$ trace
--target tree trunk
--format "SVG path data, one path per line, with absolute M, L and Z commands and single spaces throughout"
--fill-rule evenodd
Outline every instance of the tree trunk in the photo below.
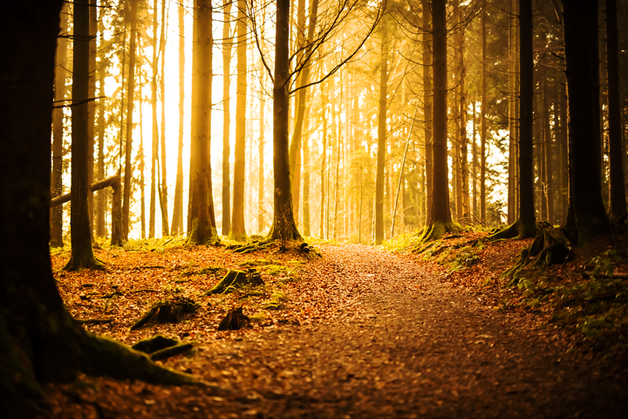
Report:
M 617 8 L 616 0 L 605 0 L 606 8 L 606 32 L 608 95 L 608 110 L 610 169 L 610 200 L 609 211 L 611 219 L 618 220 L 626 215 L 626 195 L 624 179 L 624 175 L 621 129 L 621 113 L 619 79 Z
M 184 17 L 185 11 L 183 1 L 181 1 L 178 6 L 179 51 L 179 117 L 177 167 L 172 221 L 171 230 L 171 235 L 179 235 L 183 233 L 183 141 L 185 98 L 185 34 Z
M 472 204 L 472 213 L 475 217 L 479 217 L 478 205 L 477 176 L 478 160 L 477 141 L 476 134 L 477 128 L 476 113 L 477 115 L 476 106 L 476 102 L 474 99 L 473 104 L 473 128 L 472 151 L 472 164 L 471 177 L 473 201 Z
M 230 98 L 231 61 L 233 41 L 231 34 L 231 11 L 233 0 L 225 0 L 224 5 L 223 44 L 223 144 L 222 167 L 222 235 L 227 236 L 231 229 L 231 206 L 230 159 L 231 147 L 230 143 L 231 121 Z
M 433 111 L 433 144 L 434 154 L 432 204 L 430 227 L 424 235 L 425 239 L 437 239 L 445 232 L 451 230 L 452 224 L 449 203 L 448 171 L 447 164 L 447 38 L 446 15 L 446 0 L 434 0 L 432 4 L 433 32 L 433 46 L 434 56 L 433 73 L 434 79 L 433 98 L 434 102 Z
M 577 230 L 579 246 L 587 243 L 594 237 L 609 231 L 609 223 L 603 204 L 601 192 L 600 163 L 600 142 L 598 124 L 599 119 L 598 96 L 599 86 L 597 74 L 597 0 L 584 7 L 570 2 L 564 2 L 565 57 L 569 108 L 569 136 L 570 164 L 569 171 L 572 194 L 571 211 Z
M 145 152 L 144 143 L 143 126 L 144 125 L 140 124 L 140 142 L 138 160 L 139 158 L 139 167 L 140 177 L 139 181 L 140 195 L 140 216 L 141 236 L 140 236 L 142 240 L 146 239 L 146 213 L 145 206 L 146 202 L 145 189 Z M 140 115 L 143 115 L 142 108 L 143 100 L 139 100 L 139 109 L 138 110 Z M 142 84 L 140 80 L 140 87 Z
M 508 163 L 508 183 L 507 220 L 508 224 L 514 223 L 517 217 L 516 195 L 517 193 L 516 180 L 517 164 L 516 166 L 517 156 L 517 143 L 515 134 L 516 130 L 515 116 L 516 90 L 515 85 L 516 81 L 515 68 L 516 47 L 515 46 L 515 34 L 516 28 L 512 19 L 509 19 L 508 45 L 509 49 L 508 82 L 508 129 L 509 133 L 508 148 L 509 152 Z M 515 13 L 514 0 L 508 0 L 508 11 L 512 17 Z
M 486 118 L 487 110 L 487 67 L 486 62 L 487 58 L 486 27 L 486 3 L 481 13 L 481 34 L 482 56 L 481 85 L 481 129 L 480 152 L 480 219 L 482 223 L 486 223 L 486 152 L 487 130 L 487 122 Z
M 552 162 L 553 154 L 552 145 L 553 141 L 551 132 L 550 121 L 550 110 L 549 91 L 547 79 L 548 77 L 546 68 L 543 71 L 544 77 L 542 77 L 543 113 L 544 147 L 545 166 L 544 170 L 545 176 L 545 190 L 547 206 L 547 221 L 553 224 L 555 223 L 554 200 L 554 195 Z
M 104 153 L 106 137 L 105 116 L 105 107 L 106 103 L 105 94 L 105 87 L 106 67 L 104 63 L 100 62 L 97 67 L 97 71 L 99 82 L 99 94 L 98 119 L 98 153 L 97 172 L 96 174 L 97 180 L 103 180 L 105 177 L 105 153 Z M 100 190 L 96 196 L 96 200 L 95 233 L 96 237 L 106 237 L 105 213 L 107 206 L 107 199 L 108 193 L 104 190 Z M 103 35 L 102 20 L 99 20 L 97 32 L 100 34 L 101 44 Z
M 310 181 L 309 158 L 310 160 L 309 151 L 309 139 L 306 134 L 302 139 L 303 160 L 302 164 L 305 170 L 303 172 L 303 230 L 305 236 L 311 236 L 310 227 Z M 306 115 L 305 122 L 306 127 L 305 131 L 307 132 L 308 125 L 308 118 Z M 305 114 L 309 114 L 309 106 Z
M 57 46 L 55 58 L 54 99 L 56 104 L 52 112 L 53 137 L 52 152 L 53 156 L 52 171 L 52 183 L 51 187 L 53 196 L 60 196 L 63 192 L 62 176 L 63 174 L 63 135 L 64 129 L 63 122 L 63 118 L 65 103 L 66 85 L 65 87 L 67 53 L 68 45 L 67 38 L 63 37 L 68 32 L 68 8 L 65 4 L 60 15 L 60 33 L 62 36 L 57 39 Z M 61 207 L 51 209 L 50 242 L 51 247 L 63 247 L 63 211 Z
M 387 121 L 387 98 L 388 76 L 388 63 L 387 26 L 385 18 L 382 24 L 382 30 L 380 50 L 380 80 L 378 110 L 378 136 L 377 159 L 376 185 L 375 228 L 375 245 L 381 244 L 384 239 L 384 178 L 387 142 L 387 129 L 386 125 Z
M 561 161 L 561 195 L 562 218 L 561 222 L 566 223 L 567 215 L 569 208 L 569 169 L 568 142 L 568 132 L 567 109 L 566 81 L 560 85 L 560 124 Z
M 323 124 L 323 130 L 322 135 L 323 139 L 322 146 L 322 158 L 320 172 L 321 197 L 320 202 L 320 221 L 319 238 L 323 240 L 325 231 L 325 222 L 324 224 L 325 216 L 325 172 L 326 168 L 327 142 L 328 129 L 327 128 L 327 120 L 326 109 L 328 101 L 326 88 L 327 84 L 322 82 L 321 87 L 321 104 Z
M 247 57 L 246 0 L 238 0 L 238 19 L 236 24 L 237 34 L 237 74 L 236 119 L 235 146 L 234 180 L 233 195 L 233 209 L 231 223 L 231 228 L 229 236 L 230 240 L 242 241 L 246 240 L 246 236 L 244 216 L 245 196 L 244 198 L 245 180 L 245 158 L 246 136 L 246 121 Z
M 269 234 L 269 238 L 285 241 L 292 240 L 303 240 L 295 224 L 292 204 L 288 140 L 289 114 L 289 98 L 288 94 L 289 84 L 289 34 L 290 0 L 278 0 L 276 17 L 275 70 L 273 93 L 273 115 L 274 119 L 273 130 L 274 203 L 274 210 L 273 225 Z
M 89 185 L 94 182 L 94 148 L 95 140 L 96 104 L 95 100 L 96 84 L 96 65 L 97 45 L 96 41 L 97 37 L 97 19 L 98 9 L 96 0 L 90 0 L 89 3 L 89 59 L 89 66 L 88 99 L 88 171 L 87 180 Z M 93 230 L 94 202 L 92 194 L 88 194 L 88 201 L 90 228 L 90 232 L 93 236 Z
M 258 233 L 261 235 L 265 228 L 264 223 L 264 157 L 265 137 L 264 133 L 265 129 L 265 112 L 264 89 L 260 87 L 263 86 L 265 81 L 263 63 L 260 63 L 260 79 L 259 102 L 260 115 L 259 130 L 260 134 L 259 141 L 258 157 L 259 161 L 258 166 Z
M 219 240 L 216 229 L 212 192 L 210 148 L 211 134 L 211 101 L 207 99 L 211 97 L 212 73 L 212 6 L 210 0 L 194 0 L 194 36 L 195 44 L 193 60 L 192 119 L 191 127 L 192 131 L 190 161 L 190 192 L 188 218 L 188 243 L 193 245 L 208 244 L 216 244 Z
M 533 122 L 533 90 L 532 11 L 531 0 L 520 0 L 519 14 L 520 24 L 520 107 L 519 166 L 520 173 L 519 186 L 520 216 L 520 223 L 518 230 L 519 238 L 533 237 L 536 230 L 536 219 L 534 205 L 533 148 L 532 126 Z
M 422 14 L 424 33 L 423 31 L 422 54 L 423 68 L 422 79 L 423 83 L 424 121 L 425 164 L 426 180 L 426 185 L 427 189 L 426 198 L 427 220 L 431 220 L 433 181 L 433 157 L 432 126 L 433 109 L 432 104 L 432 49 L 431 40 L 432 36 L 431 27 L 431 11 L 427 0 L 422 0 Z
M 159 145 L 159 132 L 157 116 L 157 90 L 158 62 L 157 39 L 158 19 L 153 19 L 152 44 L 153 55 L 152 66 L 151 95 L 152 119 L 152 133 L 151 156 L 151 184 L 150 197 L 149 220 L 149 238 L 155 237 L 156 213 L 156 202 L 158 186 L 158 167 L 159 163 L 158 159 Z M 153 5 L 153 16 L 158 16 L 158 1 L 154 0 Z
M 161 152 L 160 193 L 160 205 L 162 224 L 162 238 L 169 235 L 168 199 L 167 185 L 166 144 L 166 128 L 165 105 L 166 100 L 165 95 L 165 49 L 166 45 L 165 28 L 167 24 L 166 7 L 166 0 L 162 0 L 162 14 L 160 44 L 161 72 L 160 83 L 160 93 L 162 105 L 161 112 L 161 130 L 160 134 L 161 146 Z
M 89 54 L 89 5 L 88 0 L 74 3 L 73 63 L 72 114 L 72 157 L 71 161 L 72 177 L 71 192 L 72 196 L 71 215 L 71 235 L 72 255 L 64 269 L 72 271 L 88 268 L 102 268 L 102 263 L 95 258 L 92 248 L 91 230 L 89 221 L 88 190 L 88 114 Z
M 139 379 L 157 383 L 181 384 L 193 381 L 189 378 L 157 367 L 146 356 L 108 339 L 103 339 L 85 331 L 70 317 L 55 285 L 48 252 L 49 230 L 50 173 L 50 132 L 53 95 L 54 57 L 61 1 L 23 1 L 5 5 L 0 22 L 16 38 L 2 47 L 2 54 L 12 58 L 3 65 L 3 77 L 0 81 L 1 111 L 6 120 L 0 127 L 0 178 L 12 180 L 0 184 L 1 208 L 1 226 L 5 240 L 0 243 L 0 304 L 3 309 L 0 315 L 0 390 L 0 401 L 3 417 L 24 418 L 50 416 L 41 385 L 53 381 L 73 381 L 79 372 L 94 376 L 107 375 L 119 379 Z M 73 99 L 78 99 L 78 92 L 86 99 L 88 62 L 88 2 L 75 1 L 75 40 L 78 54 Z M 87 122 L 86 103 L 74 107 L 73 112 L 78 108 L 85 127 Z M 83 231 L 89 233 L 87 213 L 83 212 Z M 86 129 L 83 129 L 83 151 L 85 151 Z M 86 191 L 86 176 L 81 184 Z M 87 204 L 86 193 L 81 199 Z M 72 160 L 80 160 L 75 153 Z M 83 167 L 87 160 L 84 155 Z
M 469 203 L 469 184 L 468 173 L 468 141 L 466 127 L 467 123 L 466 76 L 466 67 L 464 58 L 465 44 L 465 33 L 463 29 L 459 29 L 458 43 L 460 51 L 459 62 L 460 92 L 460 156 L 461 162 L 460 166 L 461 170 L 459 175 L 461 184 L 461 209 L 460 213 L 462 217 L 468 218 L 470 216 Z
M 134 101 L 135 79 L 136 43 L 137 33 L 137 25 L 138 7 L 139 5 L 137 0 L 131 0 L 129 4 L 131 9 L 130 10 L 131 29 L 130 40 L 129 63 L 128 90 L 127 119 L 127 127 L 125 149 L 125 166 L 123 207 L 122 211 L 123 217 L 123 236 L 124 240 L 128 240 L 130 225 L 130 201 L 132 190 L 131 184 L 132 180 L 132 143 L 133 121 Z

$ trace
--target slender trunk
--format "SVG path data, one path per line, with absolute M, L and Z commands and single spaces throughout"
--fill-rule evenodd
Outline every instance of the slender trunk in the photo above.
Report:
M 172 235 L 179 235 L 183 233 L 183 139 L 185 99 L 185 41 L 184 14 L 185 12 L 183 0 L 178 4 L 179 53 L 179 111 L 177 169 L 175 188 L 172 223 L 170 231 Z
M 611 219 L 617 220 L 626 215 L 626 196 L 624 176 L 624 169 L 622 157 L 621 116 L 621 110 L 619 90 L 618 36 L 617 19 L 617 0 L 606 0 L 606 35 L 608 92 L 608 128 L 610 163 L 610 200 L 609 211 Z
M 303 167 L 304 167 L 303 176 L 303 230 L 305 236 L 311 236 L 310 225 L 310 181 L 309 158 L 309 140 L 308 135 L 304 135 L 302 139 Z M 309 106 L 306 111 L 305 124 L 306 128 L 305 131 L 308 131 L 308 122 Z
M 99 84 L 99 95 L 98 118 L 98 145 L 97 180 L 103 180 L 105 177 L 105 158 L 104 149 L 106 140 L 105 135 L 106 128 L 105 125 L 105 78 L 106 70 L 104 62 L 100 62 L 97 68 L 97 72 Z M 96 195 L 96 220 L 95 233 L 97 237 L 102 237 L 106 236 L 105 214 L 105 210 L 107 206 L 107 191 L 103 190 L 99 190 Z M 102 22 L 100 19 L 98 24 L 101 42 L 102 43 Z
M 509 152 L 508 163 L 508 183 L 507 220 L 508 224 L 514 223 L 516 219 L 516 195 L 517 191 L 516 184 L 516 159 L 517 155 L 516 150 L 516 140 L 515 133 L 516 129 L 515 118 L 515 104 L 516 100 L 515 85 L 516 80 L 515 75 L 515 59 L 516 55 L 515 46 L 515 27 L 513 19 L 509 19 L 508 45 L 509 49 L 508 82 L 508 130 L 509 134 L 508 147 Z M 508 0 L 508 7 L 510 15 L 514 15 L 514 0 Z
M 321 174 L 320 179 L 321 189 L 320 212 L 320 221 L 319 238 L 323 239 L 325 231 L 324 227 L 325 211 L 324 212 L 325 204 L 325 175 L 326 163 L 327 135 L 328 135 L 326 110 L 327 104 L 326 82 L 321 85 L 322 116 L 323 122 L 323 130 L 322 134 L 323 138 L 322 151 Z
M 569 205 L 569 167 L 568 144 L 568 133 L 567 104 L 566 80 L 560 85 L 560 123 L 561 133 L 560 131 L 561 159 L 562 162 L 561 167 L 561 204 L 563 211 L 563 216 L 562 223 L 566 222 Z
M 431 219 L 432 203 L 433 177 L 433 151 L 432 128 L 433 107 L 432 106 L 432 71 L 433 67 L 432 62 L 432 51 L 431 12 L 428 0 L 422 0 L 422 15 L 424 31 L 423 33 L 422 52 L 423 69 L 422 78 L 423 83 L 424 121 L 425 164 L 426 180 L 427 191 L 426 196 L 427 221 Z
M 126 31 L 128 20 L 128 11 L 125 5 L 124 14 L 124 30 L 123 34 L 122 47 L 120 52 L 122 64 L 120 89 L 121 88 L 120 110 L 119 111 L 120 119 L 118 147 L 118 168 L 117 173 L 120 180 L 122 176 L 122 163 L 121 165 L 123 150 L 124 119 L 125 77 L 126 55 Z M 118 184 L 119 194 L 113 194 L 112 201 L 111 224 L 112 222 L 111 233 L 111 246 L 122 246 L 123 242 L 123 226 L 121 184 Z
M 520 8 L 519 18 L 520 22 L 520 87 L 521 97 L 520 102 L 519 169 L 520 173 L 519 186 L 520 217 L 519 236 L 523 238 L 534 235 L 536 228 L 536 220 L 534 202 L 533 155 L 533 138 L 532 134 L 533 120 L 533 64 L 532 43 L 533 39 L 532 30 L 532 0 L 519 0 Z
M 467 124 L 467 108 L 466 75 L 466 67 L 464 58 L 465 44 L 465 34 L 464 30 L 460 29 L 458 42 L 460 51 L 459 62 L 460 92 L 460 157 L 461 161 L 460 168 L 461 170 L 459 174 L 461 186 L 460 215 L 465 218 L 469 217 L 469 194 L 468 163 L 467 159 L 468 153 L 468 142 L 466 126 Z
M 190 174 L 188 224 L 188 244 L 196 245 L 207 244 L 214 244 L 219 241 L 216 227 L 212 192 L 210 147 L 211 141 L 211 100 L 212 74 L 212 7 L 211 0 L 194 0 L 194 37 L 195 45 L 193 53 L 191 145 L 190 160 Z
M 259 95 L 260 123 L 259 132 L 260 132 L 258 156 L 259 160 L 258 169 L 258 231 L 261 235 L 265 228 L 264 217 L 264 152 L 265 137 L 264 133 L 265 129 L 265 111 L 264 91 L 262 87 L 265 81 L 264 74 L 265 70 L 263 67 L 263 62 L 260 65 L 260 88 Z
M 64 129 L 63 122 L 66 88 L 65 82 L 66 74 L 66 65 L 68 44 L 66 36 L 68 29 L 68 8 L 65 4 L 60 14 L 60 37 L 57 38 L 57 45 L 55 59 L 54 98 L 56 105 L 52 112 L 53 135 L 52 156 L 52 176 L 51 191 L 53 197 L 62 195 L 63 191 L 62 174 L 63 176 L 63 135 Z M 51 208 L 50 239 L 50 245 L 53 247 L 63 247 L 63 232 L 62 228 L 63 220 L 63 211 L 62 206 Z
M 555 221 L 554 204 L 553 168 L 552 161 L 553 156 L 552 143 L 553 143 L 550 126 L 550 109 L 549 92 L 547 80 L 547 77 L 543 77 L 543 107 L 544 139 L 545 168 L 547 204 L 547 219 L 552 225 Z
M 233 0 L 225 0 L 224 5 L 223 40 L 223 144 L 222 167 L 222 235 L 227 236 L 231 229 L 231 201 L 230 164 L 231 144 L 230 146 L 231 118 L 230 102 L 231 62 L 233 40 L 231 36 L 231 11 Z
M 88 170 L 88 121 L 89 59 L 89 0 L 78 0 L 74 2 L 73 65 L 72 102 L 72 156 L 71 163 L 72 177 L 71 194 L 72 198 L 71 207 L 71 235 L 72 255 L 64 269 L 72 271 L 79 271 L 85 268 L 98 268 L 103 265 L 95 258 L 92 248 L 91 230 L 89 220 L 88 194 L 91 194 L 87 180 Z
M 244 216 L 245 160 L 246 136 L 246 93 L 247 87 L 246 76 L 247 72 L 246 5 L 246 0 L 238 0 L 238 19 L 236 24 L 237 34 L 237 85 L 236 108 L 236 117 L 234 179 L 233 196 L 233 209 L 231 222 L 230 239 L 241 241 L 246 239 Z
M 477 177 L 478 157 L 476 135 L 477 129 L 476 116 L 477 112 L 476 107 L 476 99 L 473 102 L 473 125 L 472 148 L 472 167 L 471 176 L 473 201 L 472 204 L 472 212 L 475 217 L 479 217 L 478 204 Z
M 136 40 L 137 36 L 137 25 L 138 7 L 139 5 L 137 0 L 131 0 L 130 5 L 131 8 L 130 13 L 131 26 L 129 60 L 128 92 L 126 137 L 125 150 L 125 166 L 124 187 L 123 208 L 122 212 L 123 218 L 123 236 L 124 240 L 128 240 L 130 225 L 130 203 L 132 191 L 132 173 L 133 169 L 132 164 L 132 143 L 133 121 L 135 81 Z
M 90 7 L 89 30 L 90 37 L 89 44 L 89 65 L 88 104 L 88 168 L 87 179 L 89 185 L 94 182 L 94 146 L 95 142 L 96 104 L 95 100 L 96 92 L 96 74 L 97 36 L 98 23 L 97 12 L 98 9 L 96 0 L 89 0 Z M 90 225 L 90 229 L 93 237 L 93 231 L 94 205 L 93 194 L 88 193 L 88 202 Z
M 161 150 L 160 192 L 160 204 L 162 224 L 162 238 L 169 235 L 168 199 L 167 187 L 166 150 L 166 138 L 165 95 L 165 48 L 166 44 L 165 29 L 168 19 L 166 15 L 166 0 L 162 0 L 162 10 L 161 14 L 162 18 L 160 40 L 160 55 L 161 61 L 160 76 L 160 93 L 162 105 L 161 110 L 161 130 L 160 134 Z
M 375 245 L 381 244 L 384 239 L 384 181 L 386 153 L 387 128 L 386 126 L 388 74 L 387 32 L 386 21 L 383 21 L 380 51 L 380 83 L 378 109 L 378 135 L 377 158 L 376 189 L 375 228 Z
M 158 169 L 159 133 L 157 117 L 157 92 L 158 62 L 157 39 L 158 19 L 153 19 L 153 28 L 152 47 L 153 51 L 152 74 L 151 86 L 152 124 L 151 171 L 150 209 L 149 210 L 149 231 L 148 236 L 151 238 L 155 236 L 156 212 L 156 203 L 158 184 Z M 158 16 L 158 1 L 154 0 L 153 16 Z
M 145 158 L 144 145 L 143 124 L 140 124 L 140 145 L 138 158 L 139 160 L 139 168 L 140 175 L 139 184 L 141 196 L 140 201 L 140 211 L 141 233 L 141 239 L 146 239 L 146 230 L 145 191 Z M 139 104 L 139 115 L 142 115 L 142 107 L 143 101 L 140 97 Z
M 480 153 L 480 220 L 486 224 L 486 152 L 487 130 L 487 122 L 486 118 L 487 108 L 487 55 L 486 30 L 486 6 L 481 12 L 481 34 L 482 56 L 481 87 L 481 130 Z

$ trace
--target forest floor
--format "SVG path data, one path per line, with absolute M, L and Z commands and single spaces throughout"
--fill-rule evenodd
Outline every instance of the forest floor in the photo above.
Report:
M 46 386 L 54 418 L 206 418 L 255 417 L 259 418 L 516 417 L 625 418 L 628 411 L 628 377 L 626 372 L 623 317 L 615 316 L 614 330 L 596 323 L 582 329 L 591 315 L 556 316 L 564 311 L 577 311 L 578 290 L 591 291 L 581 278 L 592 255 L 605 254 L 607 259 L 595 259 L 603 268 L 611 264 L 626 273 L 628 258 L 602 249 L 581 251 L 574 261 L 553 270 L 535 271 L 517 287 L 505 287 L 501 274 L 530 241 L 511 240 L 477 246 L 465 245 L 486 233 L 471 233 L 443 241 L 429 253 L 393 252 L 381 247 L 329 243 L 316 245 L 324 257 L 311 260 L 297 251 L 280 252 L 275 247 L 242 256 L 223 247 L 185 247 L 175 241 L 141 241 L 120 249 L 97 249 L 97 256 L 107 264 L 107 270 L 70 273 L 60 270 L 70 254 L 65 250 L 52 254 L 53 268 L 64 301 L 75 319 L 106 321 L 99 324 L 84 323 L 87 329 L 131 345 L 156 333 L 194 344 L 194 350 L 159 362 L 174 370 L 188 373 L 211 386 L 168 387 L 82 376 L 72 384 Z M 136 330 L 129 329 L 157 300 L 186 296 L 200 305 L 200 310 L 180 324 L 156 325 Z M 266 283 L 255 292 L 239 291 L 227 294 L 205 295 L 229 269 L 257 269 Z M 227 310 L 241 305 L 252 326 L 236 331 L 216 331 Z M 556 282 L 551 289 L 542 280 L 549 272 Z

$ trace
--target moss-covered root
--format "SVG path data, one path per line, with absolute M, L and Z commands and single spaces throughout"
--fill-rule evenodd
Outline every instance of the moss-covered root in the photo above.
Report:
M 430 241 L 437 240 L 442 237 L 445 233 L 454 231 L 454 227 L 453 223 L 447 223 L 439 221 L 432 223 L 429 227 L 425 229 L 422 236 L 420 238 L 418 242 L 422 244 Z
M 524 267 L 529 263 L 529 255 L 530 253 L 528 248 L 524 248 L 521 253 L 519 257 L 510 268 L 509 268 L 504 272 L 503 276 L 508 279 L 508 286 L 516 286 L 520 279 L 519 274 Z
M 522 239 L 534 237 L 536 233 L 536 228 L 534 225 L 530 226 L 524 225 L 520 219 L 509 226 L 495 233 L 488 236 L 488 239 L 492 241 L 503 239 L 517 238 Z

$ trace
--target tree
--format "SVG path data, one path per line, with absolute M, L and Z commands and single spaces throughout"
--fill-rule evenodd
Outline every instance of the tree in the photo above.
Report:
M 211 101 L 207 98 L 211 98 L 212 64 L 212 6 L 210 0 L 194 0 L 194 38 L 196 43 L 194 48 L 192 86 L 193 84 L 192 100 L 190 174 L 188 224 L 188 244 L 214 244 L 219 241 L 216 229 L 212 191 L 211 174 L 210 144 L 211 138 Z
M 246 239 L 244 216 L 245 159 L 246 133 L 246 124 L 247 56 L 246 52 L 247 44 L 246 17 L 246 0 L 238 0 L 238 19 L 236 24 L 237 32 L 237 85 L 236 108 L 236 119 L 234 177 L 233 200 L 233 208 L 230 232 L 229 237 L 233 240 L 241 241 Z M 222 216 L 229 216 L 227 213 Z
M 123 239 L 127 241 L 130 227 L 130 200 L 132 192 L 131 188 L 133 167 L 131 159 L 132 155 L 133 112 L 134 108 L 135 75 L 136 48 L 138 11 L 139 5 L 138 0 L 132 0 L 129 2 L 130 8 L 130 18 L 131 24 L 129 62 L 128 91 L 127 120 L 127 128 L 125 148 L 125 166 L 123 207 L 122 211 L 123 219 Z
M 620 103 L 619 74 L 617 12 L 617 0 L 605 0 L 606 10 L 606 41 L 607 55 L 608 103 L 608 113 L 610 160 L 610 201 L 609 210 L 611 219 L 618 220 L 626 215 L 626 195 L 624 183 L 624 169 L 622 159 L 621 107 Z
M 0 106 L 5 122 L 0 125 L 0 177 L 4 180 L 0 185 L 1 226 L 5 238 L 0 245 L 0 360 L 0 404 L 5 418 L 23 418 L 45 415 L 46 408 L 41 385 L 53 381 L 71 381 L 81 372 L 91 375 L 107 375 L 119 379 L 139 379 L 154 383 L 171 384 L 192 383 L 192 378 L 156 366 L 144 355 L 114 341 L 91 334 L 77 325 L 65 308 L 55 284 L 49 259 L 50 133 L 53 94 L 54 58 L 62 1 L 23 1 L 5 5 L 0 22 L 15 38 L 10 42 L 3 42 L 0 51 L 13 58 L 3 66 L 0 81 L 0 94 L 5 99 Z M 76 1 L 75 26 L 80 49 L 88 50 L 88 40 L 82 38 L 87 32 L 88 2 Z M 78 68 L 86 75 L 87 59 Z M 80 87 L 86 93 L 87 87 L 84 81 Z
M 568 1 L 563 3 L 563 14 L 565 37 L 565 53 L 569 118 L 569 142 L 570 164 L 569 170 L 571 190 L 570 209 L 566 229 L 575 231 L 579 246 L 588 242 L 594 237 L 609 232 L 609 221 L 604 208 L 601 191 L 600 163 L 599 110 L 599 93 L 597 39 L 597 0 L 592 0 L 583 5 Z
M 184 19 L 185 10 L 183 1 L 180 1 L 178 8 L 179 44 L 179 125 L 178 144 L 177 167 L 173 211 L 171 230 L 171 235 L 178 235 L 183 233 L 183 135 L 185 99 L 185 52 Z
M 61 13 L 61 35 L 57 41 L 57 47 L 55 59 L 55 82 L 54 80 L 55 105 L 52 118 L 53 128 L 53 143 L 52 148 L 53 154 L 52 177 L 52 196 L 60 196 L 63 192 L 62 176 L 63 174 L 63 112 L 66 89 L 65 80 L 66 76 L 67 42 L 66 34 L 68 29 L 68 8 L 66 4 Z M 63 217 L 62 205 L 51 209 L 51 234 L 50 245 L 53 247 L 63 247 L 62 228 L 62 215 Z
M 160 188 L 159 194 L 160 200 L 160 209 L 162 221 L 162 237 L 169 236 L 168 200 L 166 162 L 166 129 L 165 106 L 166 101 L 165 94 L 165 49 L 166 45 L 165 28 L 167 24 L 166 5 L 166 0 L 162 0 L 162 20 L 160 38 L 160 56 L 161 62 L 160 71 L 161 75 L 160 80 L 160 93 L 162 105 L 161 110 L 161 127 L 160 137 L 161 155 Z
M 431 219 L 432 186 L 433 162 L 432 123 L 431 119 L 433 115 L 432 96 L 432 49 L 431 40 L 432 36 L 431 27 L 431 11 L 427 0 L 422 0 L 422 21 L 424 29 L 422 40 L 422 60 L 423 98 L 424 108 L 423 112 L 424 118 L 424 134 L 425 156 L 426 187 L 427 193 L 426 201 L 427 211 L 427 220 Z
M 223 137 L 222 172 L 222 234 L 226 236 L 230 233 L 231 210 L 230 203 L 231 199 L 230 172 L 230 127 L 231 117 L 230 98 L 231 64 L 232 46 L 233 42 L 231 36 L 231 8 L 234 0 L 225 0 L 224 4 L 223 41 Z
M 433 171 L 432 198 L 432 208 L 430 216 L 429 227 L 425 229 L 422 239 L 424 241 L 440 238 L 446 231 L 451 231 L 453 227 L 449 203 L 448 171 L 447 164 L 447 38 L 446 15 L 446 0 L 434 0 L 432 4 L 433 42 Z
M 487 130 L 487 71 L 487 53 L 486 30 L 486 2 L 481 13 L 481 37 L 482 51 L 481 96 L 481 129 L 480 152 L 480 219 L 484 224 L 486 221 L 486 152 Z
M 88 174 L 88 90 L 89 76 L 89 0 L 83 0 L 74 4 L 74 27 L 73 38 L 74 42 L 72 104 L 72 157 L 71 161 L 72 177 L 71 192 L 72 196 L 71 209 L 71 239 L 72 255 L 65 267 L 66 270 L 81 270 L 87 268 L 102 268 L 103 264 L 95 258 L 92 247 L 91 231 L 88 200 L 89 191 Z
M 380 245 L 384 239 L 384 176 L 386 156 L 387 138 L 387 117 L 386 113 L 387 109 L 388 67 L 388 57 L 387 26 L 385 22 L 381 28 L 382 32 L 380 50 L 380 80 L 379 91 L 378 114 L 378 131 L 377 162 L 376 187 L 375 226 L 375 244 Z

